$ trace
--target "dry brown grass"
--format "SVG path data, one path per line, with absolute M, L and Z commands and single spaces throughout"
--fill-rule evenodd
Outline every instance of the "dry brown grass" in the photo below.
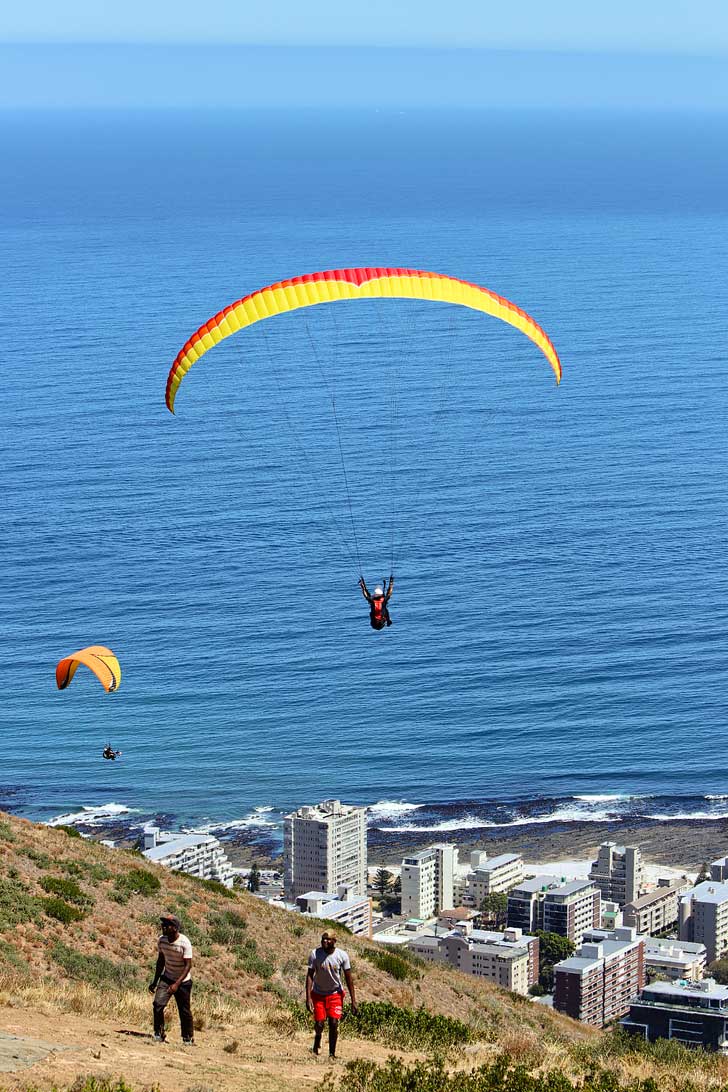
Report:
M 197 1084 L 221 1090 L 244 1089 L 259 1092 L 314 1088 L 322 1076 L 307 1054 L 310 1034 L 290 1005 L 302 1001 L 307 955 L 319 941 L 319 928 L 242 892 L 229 899 L 188 877 L 151 866 L 138 855 L 117 851 L 9 816 L 0 816 L 0 877 L 22 887 L 26 895 L 42 897 L 42 878 L 71 876 L 95 905 L 84 920 L 65 925 L 44 915 L 3 928 L 0 906 L 0 960 L 0 1027 L 18 1034 L 65 1042 L 74 1050 L 34 1067 L 31 1076 L 40 1089 L 83 1072 L 109 1072 L 109 1061 L 132 1082 L 178 1090 Z M 728 1080 L 728 1062 L 722 1059 L 675 1061 L 610 1050 L 607 1036 L 484 982 L 439 966 L 425 966 L 418 981 L 400 983 L 358 954 L 369 942 L 347 937 L 361 999 L 388 1001 L 403 1007 L 419 1007 L 467 1022 L 480 1040 L 451 1057 L 455 1068 L 481 1064 L 503 1050 L 527 1066 L 561 1070 L 575 1077 L 602 1063 L 628 1078 L 655 1076 L 660 1089 L 680 1088 L 688 1070 L 697 1092 L 717 1089 Z M 155 961 L 158 915 L 168 908 L 179 913 L 195 947 L 193 1008 L 201 1042 L 193 1057 L 176 1046 L 177 1017 L 171 1006 L 171 1041 L 161 1050 L 147 1040 L 152 1016 L 147 986 Z M 237 938 L 255 942 L 256 953 L 274 965 L 270 980 L 236 965 L 234 953 L 210 935 L 231 910 L 246 921 Z M 53 955 L 60 943 L 80 957 L 99 957 L 131 969 L 130 979 L 97 984 L 71 978 Z M 117 902 L 119 882 L 140 868 L 159 878 L 161 890 L 152 896 L 133 893 L 124 904 Z M 348 1038 L 343 1030 L 343 1057 L 363 1056 L 382 1061 L 390 1051 L 381 1045 Z M 224 1049 L 237 1040 L 236 1051 Z

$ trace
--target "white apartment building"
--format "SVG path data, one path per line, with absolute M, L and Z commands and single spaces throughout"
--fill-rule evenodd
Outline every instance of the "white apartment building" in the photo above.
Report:
M 703 978 L 706 966 L 706 949 L 704 944 L 648 936 L 643 938 L 645 945 L 645 967 L 648 975 L 657 975 L 672 981 L 698 981 Z
M 296 899 L 296 903 L 301 913 L 310 916 L 337 922 L 349 929 L 354 935 L 372 938 L 372 904 L 368 897 L 356 895 L 348 885 L 340 885 L 336 893 L 313 891 L 307 892 Z
M 728 948 L 728 883 L 705 881 L 696 886 L 681 898 L 679 908 L 679 940 L 705 944 L 708 964 L 720 957 Z
M 710 863 L 710 872 L 711 880 L 718 882 L 723 882 L 728 881 L 728 856 Z
M 622 909 L 624 925 L 636 928 L 640 934 L 653 934 L 661 932 L 677 924 L 679 895 L 684 889 L 684 880 L 659 880 L 659 885 L 656 889 L 629 902 L 625 903 Z
M 600 844 L 597 861 L 593 862 L 589 877 L 595 883 L 604 899 L 617 902 L 621 906 L 638 898 L 644 883 L 644 873 L 639 848 L 631 846 L 620 846 L 613 842 L 608 841 Z
M 438 935 L 425 934 L 414 938 L 408 945 L 410 950 L 429 962 L 445 963 L 465 973 L 486 978 L 504 988 L 525 996 L 538 975 L 538 938 L 523 935 L 520 930 L 506 930 L 502 933 L 469 929 L 452 931 Z
M 151 862 L 173 870 L 181 871 L 202 879 L 213 880 L 223 884 L 227 887 L 233 887 L 234 870 L 219 841 L 212 836 L 161 832 L 158 828 L 147 828 L 144 832 L 144 848 L 141 854 Z
M 477 863 L 472 859 L 473 869 L 467 877 L 465 894 L 475 907 L 479 907 L 485 897 L 491 894 L 506 892 L 521 883 L 524 877 L 523 858 L 518 854 L 504 854 L 488 859 L 484 853 L 474 853 L 471 858 L 478 858 Z
M 366 808 L 343 804 L 338 800 L 326 800 L 314 806 L 305 806 L 284 818 L 284 890 L 286 899 L 293 901 L 309 891 L 334 892 L 344 883 L 358 896 L 366 896 L 366 867 L 367 863 Z
M 457 864 L 457 848 L 451 844 L 436 844 L 416 853 L 409 855 L 402 860 L 401 875 L 401 913 L 403 917 L 426 920 L 433 917 L 442 910 L 452 908 L 454 896 L 454 880 Z

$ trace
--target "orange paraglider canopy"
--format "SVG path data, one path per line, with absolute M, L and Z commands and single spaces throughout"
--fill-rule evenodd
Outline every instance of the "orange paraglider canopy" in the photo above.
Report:
M 121 668 L 118 660 L 114 654 L 109 648 L 99 645 L 92 645 L 78 651 L 60 660 L 56 667 L 56 680 L 58 689 L 65 689 L 70 684 L 79 665 L 84 665 L 94 672 L 107 692 L 112 692 L 118 689 L 121 679 Z

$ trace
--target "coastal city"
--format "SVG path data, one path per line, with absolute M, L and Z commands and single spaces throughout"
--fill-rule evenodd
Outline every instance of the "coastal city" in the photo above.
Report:
M 714 861 L 700 875 L 656 874 L 647 868 L 638 847 L 602 842 L 586 877 L 561 874 L 526 863 L 518 852 L 491 856 L 479 849 L 462 861 L 455 843 L 438 843 L 404 856 L 399 866 L 369 867 L 367 855 L 367 809 L 332 799 L 299 808 L 284 819 L 283 871 L 233 868 L 220 841 L 211 835 L 163 834 L 152 826 L 143 833 L 143 855 L 151 862 L 232 887 L 235 882 L 284 911 L 324 920 L 391 950 L 406 949 L 424 962 L 446 964 L 464 973 L 480 977 L 599 1029 L 617 1021 L 625 1031 L 652 1041 L 664 1037 L 728 1053 L 725 1025 L 728 1013 L 728 968 L 720 964 L 728 945 L 728 857 Z

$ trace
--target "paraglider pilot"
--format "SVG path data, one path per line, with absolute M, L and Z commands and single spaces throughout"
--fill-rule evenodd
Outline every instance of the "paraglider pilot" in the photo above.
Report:
M 107 760 L 114 760 L 123 753 L 119 750 L 114 750 L 108 743 L 102 753 L 102 757 Z
M 359 585 L 370 607 L 370 626 L 376 630 L 380 630 L 387 626 L 391 626 L 392 622 L 387 605 L 392 594 L 394 578 L 391 574 L 388 582 L 384 579 L 381 586 L 376 586 L 372 595 L 368 590 L 364 578 L 360 576 Z

